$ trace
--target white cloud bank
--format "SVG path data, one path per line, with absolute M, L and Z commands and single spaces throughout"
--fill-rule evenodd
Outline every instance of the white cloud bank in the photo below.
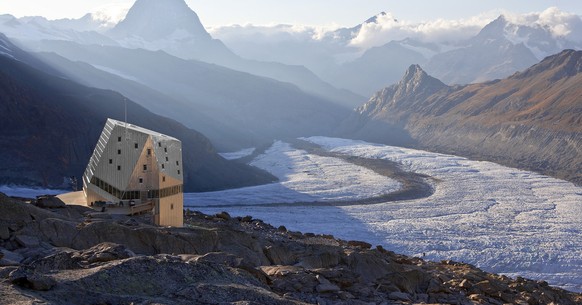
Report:
M 549 30 L 554 37 L 560 37 L 575 41 L 582 41 L 582 21 L 578 15 L 561 11 L 555 7 L 551 7 L 543 11 L 524 14 L 516 14 L 506 11 L 492 11 L 468 18 L 455 20 L 438 19 L 417 23 L 401 20 L 390 13 L 376 15 L 376 22 L 363 23 L 359 31 L 354 32 L 350 38 L 337 34 L 338 26 L 332 25 L 319 27 L 295 25 L 236 25 L 212 28 L 210 32 L 218 38 L 227 41 L 253 37 L 264 41 L 271 39 L 275 41 L 291 40 L 300 41 L 322 41 L 326 39 L 336 41 L 343 39 L 344 44 L 362 49 L 368 49 L 375 46 L 380 46 L 394 40 L 401 40 L 407 38 L 411 38 L 430 43 L 452 43 L 467 39 L 479 33 L 481 29 L 501 15 L 505 16 L 508 21 L 517 25 L 523 25 L 535 28 L 541 28 Z

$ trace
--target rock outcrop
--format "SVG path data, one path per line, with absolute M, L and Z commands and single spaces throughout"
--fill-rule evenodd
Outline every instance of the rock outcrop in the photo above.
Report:
M 551 287 L 547 283 L 520 278 L 514 279 L 484 272 L 473 266 L 449 261 L 431 262 L 396 254 L 379 246 L 373 248 L 365 242 L 338 240 L 329 235 L 304 234 L 274 227 L 251 217 L 231 217 L 226 213 L 207 215 L 189 211 L 185 217 L 186 228 L 156 228 L 142 218 L 128 220 L 123 216 L 101 219 L 82 217 L 65 217 L 55 209 L 45 210 L 0 194 L 0 227 L 9 227 L 9 236 L 0 240 L 3 256 L 0 261 L 0 292 L 3 304 L 30 304 L 42 302 L 56 304 L 329 304 L 581 304 L 582 295 Z M 18 243 L 23 236 L 36 239 L 36 243 Z

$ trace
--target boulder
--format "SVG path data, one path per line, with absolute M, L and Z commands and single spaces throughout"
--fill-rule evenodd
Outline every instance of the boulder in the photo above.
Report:
M 388 298 L 391 300 L 402 301 L 407 302 L 411 301 L 411 298 L 409 294 L 408 293 L 400 292 L 393 292 L 389 294 Z
M 37 196 L 36 205 L 40 208 L 56 209 L 57 208 L 65 208 L 66 204 L 61 200 L 57 197 L 52 195 L 44 195 L 42 196 Z
M 327 279 L 324 277 L 320 275 L 316 275 L 316 279 L 318 280 L 319 284 L 318 286 L 317 284 L 316 291 L 319 293 L 325 293 L 336 292 L 340 291 L 340 288 L 336 285 L 332 283 Z
M 124 245 L 109 242 L 105 242 L 94 246 L 87 250 L 81 251 L 73 255 L 72 258 L 80 257 L 84 261 L 90 264 L 95 263 L 101 263 L 116 260 L 124 259 L 136 256 L 134 252 L 129 249 Z
M 25 288 L 40 291 L 47 291 L 53 288 L 57 283 L 55 280 L 48 276 L 39 273 L 35 273 L 30 270 L 21 267 L 9 273 L 9 279 L 12 284 Z
M 352 241 L 348 241 L 348 246 L 353 247 L 355 247 L 363 249 L 371 249 L 372 245 L 369 243 L 361 241 L 357 241 L 353 240 Z
M 230 214 L 224 211 L 222 212 L 221 212 L 215 215 L 215 217 L 223 220 L 227 220 L 227 221 L 231 219 L 231 218 Z
M 14 238 L 16 242 L 23 247 L 28 248 L 39 247 L 40 245 L 40 241 L 38 237 L 32 236 L 22 235 L 18 235 Z
M 20 262 L 24 260 L 23 256 L 15 252 L 9 251 L 5 249 L 0 249 L 0 255 L 2 255 L 2 257 L 0 260 L 0 266 L 16 266 L 20 265 Z
M 263 252 L 271 264 L 276 265 L 291 265 L 295 263 L 297 259 L 295 255 L 286 249 L 286 248 L 279 244 L 269 245 L 264 247 Z

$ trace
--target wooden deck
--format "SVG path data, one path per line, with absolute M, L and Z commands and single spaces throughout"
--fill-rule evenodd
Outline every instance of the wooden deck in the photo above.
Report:
M 145 203 L 133 206 L 128 206 L 108 205 L 105 206 L 105 213 L 120 215 L 137 215 L 142 213 L 146 213 L 152 210 L 154 206 L 152 201 L 150 201 Z M 87 207 L 92 208 L 96 211 L 102 211 L 103 207 L 88 207 L 84 195 L 82 191 L 77 192 L 72 192 L 59 195 L 57 197 L 62 200 L 65 204 L 70 205 L 78 205 Z

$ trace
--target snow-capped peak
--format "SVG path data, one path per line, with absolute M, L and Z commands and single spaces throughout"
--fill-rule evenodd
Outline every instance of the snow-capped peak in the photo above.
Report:
M 210 36 L 201 23 L 196 13 L 190 9 L 184 0 L 137 0 L 128 12 L 126 18 L 120 22 L 116 27 L 112 29 L 111 34 L 118 37 L 131 36 L 137 36 L 149 41 L 153 41 L 166 38 L 176 32 L 176 30 L 184 31 L 196 39 L 210 39 Z

